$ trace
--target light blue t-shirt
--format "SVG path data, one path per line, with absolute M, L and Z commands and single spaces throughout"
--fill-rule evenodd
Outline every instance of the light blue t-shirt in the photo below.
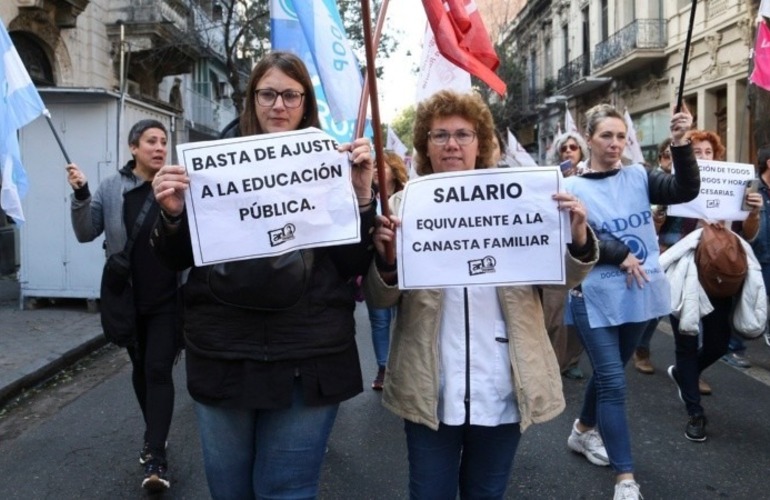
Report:
M 581 286 L 591 327 L 596 328 L 644 321 L 669 314 L 671 310 L 669 284 L 659 264 L 659 249 L 650 204 L 647 172 L 640 164 L 622 167 L 617 174 L 598 179 L 575 176 L 568 177 L 565 181 L 566 190 L 576 195 L 587 207 L 589 223 L 600 240 L 618 240 L 624 243 L 641 262 L 650 280 L 641 290 L 634 279 L 631 286 L 627 287 L 627 274 L 616 265 L 597 264 L 583 282 Z

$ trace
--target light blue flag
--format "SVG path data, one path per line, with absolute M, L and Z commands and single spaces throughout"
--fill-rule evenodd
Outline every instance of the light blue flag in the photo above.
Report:
M 18 224 L 24 221 L 21 202 L 28 189 L 28 183 L 26 173 L 21 162 L 17 131 L 43 113 L 45 107 L 20 58 L 3 24 L 0 21 L 0 94 L 0 169 L 2 173 L 2 186 L 0 190 L 0 205 Z
M 318 101 L 320 119 L 323 130 L 330 134 L 340 143 L 352 141 L 362 86 L 362 80 L 357 62 L 348 45 L 339 15 L 333 0 L 303 0 L 299 9 L 295 9 L 295 4 L 290 0 L 271 0 L 270 8 L 271 16 L 271 45 L 273 49 L 289 51 L 298 55 L 305 63 L 311 76 Z M 317 63 L 326 69 L 319 73 Z M 306 25 L 312 36 L 307 37 Z M 323 32 L 327 34 L 326 39 L 319 34 Z

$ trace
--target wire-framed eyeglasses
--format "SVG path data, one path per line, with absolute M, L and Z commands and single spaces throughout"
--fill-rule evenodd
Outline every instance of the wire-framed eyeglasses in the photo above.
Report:
M 476 139 L 476 132 L 468 129 L 459 129 L 453 132 L 442 129 L 428 131 L 429 140 L 434 144 L 440 146 L 447 144 L 451 137 L 454 139 L 458 145 L 469 145 Z
M 272 89 L 256 89 L 255 92 L 257 102 L 260 106 L 267 107 L 273 106 L 279 95 L 281 98 L 285 107 L 290 108 L 298 108 L 302 103 L 303 98 L 305 94 L 294 90 L 286 90 L 279 92 Z

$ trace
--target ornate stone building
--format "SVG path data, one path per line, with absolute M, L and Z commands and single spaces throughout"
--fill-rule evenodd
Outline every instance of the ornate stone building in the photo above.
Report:
M 527 75 L 524 90 L 526 112 L 522 121 L 511 126 L 522 142 L 538 154 L 541 161 L 557 130 L 564 127 L 565 110 L 569 109 L 579 127 L 583 126 L 582 114 L 591 106 L 600 102 L 608 102 L 631 113 L 646 157 L 654 162 L 656 145 L 668 135 L 668 118 L 678 93 L 682 70 L 682 61 L 692 1 L 683 0 L 530 0 L 503 34 L 507 48 L 520 56 L 520 63 Z M 727 161 L 750 162 L 754 148 L 748 111 L 747 84 L 750 52 L 754 38 L 754 21 L 759 0 L 699 0 L 697 4 L 688 64 L 684 80 L 684 100 L 696 118 L 697 127 L 717 131 L 727 147 Z

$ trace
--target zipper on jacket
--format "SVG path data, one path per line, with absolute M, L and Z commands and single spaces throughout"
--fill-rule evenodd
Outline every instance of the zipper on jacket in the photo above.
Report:
M 466 355 L 465 364 L 466 387 L 465 392 L 464 403 L 466 416 L 465 417 L 465 424 L 470 425 L 470 385 L 471 381 L 470 372 L 470 331 L 469 308 L 468 288 L 463 288 L 464 294 L 464 308 L 465 330 Z

